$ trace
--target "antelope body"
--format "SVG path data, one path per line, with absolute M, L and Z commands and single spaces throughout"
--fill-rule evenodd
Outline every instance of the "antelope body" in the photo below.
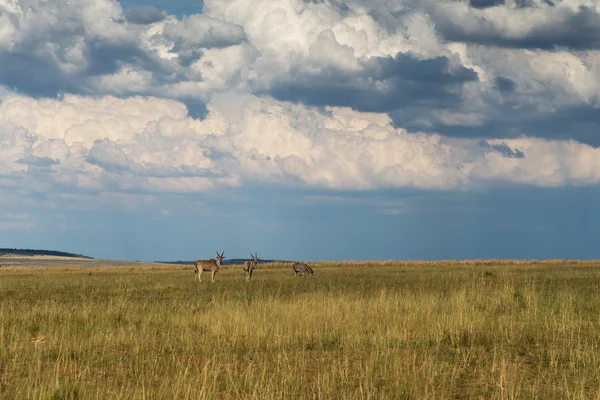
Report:
M 303 275 L 308 274 L 312 279 L 313 275 L 313 271 L 311 267 L 307 264 L 305 263 L 295 262 L 293 265 L 293 273 L 295 276 L 299 274 Z
M 201 283 L 201 275 L 202 271 L 208 272 L 212 272 L 211 277 L 211 281 L 214 282 L 214 278 L 216 273 L 220 270 L 222 261 L 224 257 L 224 250 L 220 255 L 217 251 L 217 259 L 201 260 L 197 260 L 195 263 L 195 280 L 198 279 Z
M 246 274 L 246 281 L 250 281 L 252 276 L 253 271 L 256 267 L 260 258 L 256 255 L 258 254 L 254 255 L 251 254 L 251 261 L 245 261 L 244 264 L 244 270 Z

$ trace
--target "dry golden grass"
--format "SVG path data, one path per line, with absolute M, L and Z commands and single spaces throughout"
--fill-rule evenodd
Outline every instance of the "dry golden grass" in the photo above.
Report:
M 0 398 L 148 398 L 241 399 L 319 398 L 332 399 L 487 398 L 598 398 L 600 393 L 600 264 L 593 262 L 492 262 L 457 262 L 419 263 L 415 262 L 325 263 L 314 264 L 315 279 L 292 276 L 290 265 L 259 266 L 251 282 L 247 284 L 241 267 L 226 267 L 217 274 L 215 284 L 194 282 L 192 266 L 157 266 L 33 268 L 15 267 L 0 269 Z

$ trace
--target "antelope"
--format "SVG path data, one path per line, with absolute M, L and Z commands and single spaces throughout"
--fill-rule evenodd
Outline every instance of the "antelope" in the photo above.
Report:
M 305 263 L 295 262 L 293 265 L 293 273 L 295 276 L 299 273 L 303 275 L 303 276 L 307 273 L 312 279 L 313 275 L 313 271 L 311 267 L 307 264 Z
M 250 281 L 252 276 L 253 270 L 257 267 L 258 261 L 261 259 L 256 255 L 258 254 L 252 255 L 251 253 L 251 261 L 245 261 L 244 264 L 244 270 L 246 274 L 246 281 Z
M 201 283 L 201 275 L 202 271 L 212 272 L 211 281 L 214 282 L 215 275 L 219 270 L 221 268 L 221 264 L 224 257 L 224 250 L 220 255 L 217 251 L 217 259 L 201 260 L 197 260 L 195 263 L 195 280 L 198 279 Z

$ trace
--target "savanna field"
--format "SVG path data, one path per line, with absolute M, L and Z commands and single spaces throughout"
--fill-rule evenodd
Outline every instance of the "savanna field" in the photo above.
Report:
M 34 268 L 15 266 L 0 268 L 0 398 L 5 399 L 122 399 L 435 399 L 464 398 L 587 399 L 600 397 L 600 262 L 525 262 L 487 261 L 483 262 L 405 263 L 313 263 L 314 279 L 292 276 L 291 265 L 260 265 L 248 283 L 241 266 L 224 266 L 211 284 L 209 274 L 203 275 L 203 283 L 194 282 L 193 266 L 61 266 Z

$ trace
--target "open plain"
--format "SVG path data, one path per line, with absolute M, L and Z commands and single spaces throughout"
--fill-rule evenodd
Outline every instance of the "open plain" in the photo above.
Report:
M 313 263 L 314 279 L 293 276 L 290 264 L 259 265 L 251 282 L 246 282 L 242 266 L 223 266 L 215 281 L 194 282 L 193 266 L 57 258 L 4 256 L 0 260 L 0 398 L 248 399 L 315 398 L 331 399 L 566 398 L 599 398 L 600 392 L 600 262 L 582 261 L 526 262 L 522 261 Z

